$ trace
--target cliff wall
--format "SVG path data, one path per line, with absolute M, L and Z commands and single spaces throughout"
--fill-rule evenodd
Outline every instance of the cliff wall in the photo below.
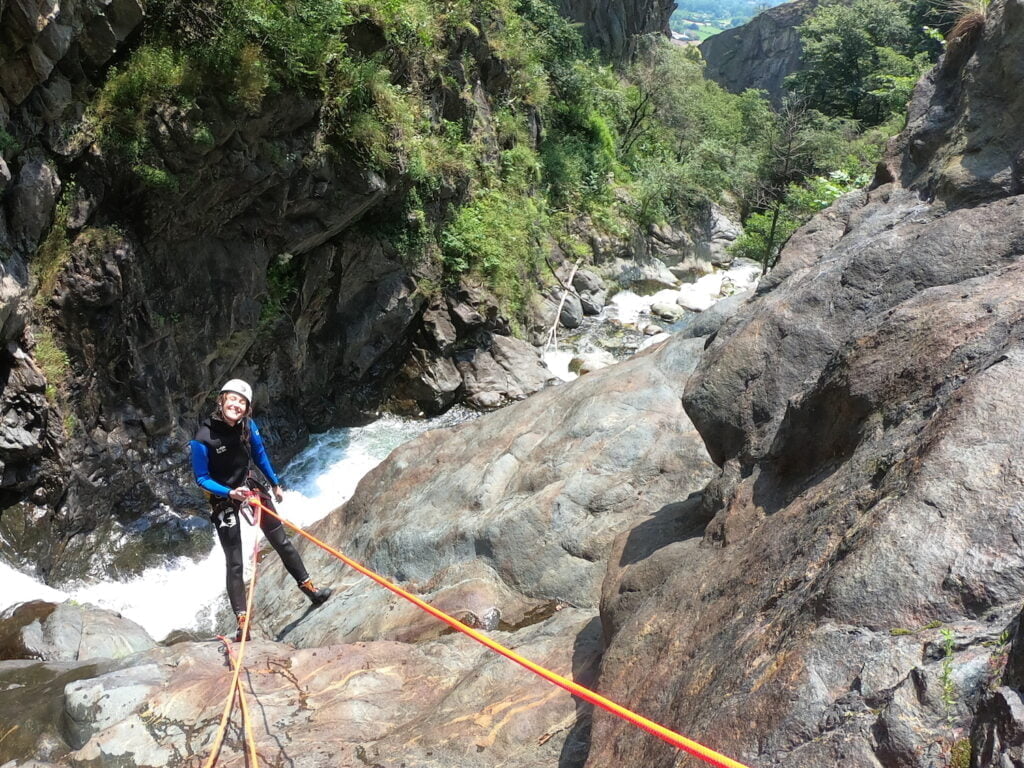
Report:
M 800 65 L 801 47 L 797 28 L 818 6 L 818 0 L 793 0 L 765 10 L 744 25 L 723 31 L 704 40 L 698 47 L 706 62 L 705 75 L 732 93 L 740 93 L 747 89 L 764 90 L 775 104 L 779 104 L 785 92 L 783 85 L 786 76 L 798 70 Z
M 558 0 L 557 4 L 562 14 L 581 25 L 585 40 L 613 60 L 622 60 L 629 57 L 634 51 L 634 37 L 651 34 L 669 35 L 668 21 L 676 4 L 671 0 L 616 2 L 609 0 Z

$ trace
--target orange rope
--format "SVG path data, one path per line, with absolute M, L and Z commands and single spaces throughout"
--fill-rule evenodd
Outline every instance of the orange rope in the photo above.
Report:
M 239 644 L 237 660 L 231 657 L 232 668 L 232 676 L 228 694 L 211 751 L 204 768 L 212 768 L 218 758 L 225 736 L 236 693 L 241 700 L 243 723 L 250 756 L 250 768 L 257 768 L 256 754 L 251 729 L 249 725 L 247 707 L 239 681 L 246 642 L 248 638 L 255 584 L 259 550 L 259 541 L 258 537 L 253 549 L 252 564 L 252 576 L 247 594 L 246 614 L 242 629 L 242 637 Z M 255 525 L 259 524 L 259 510 L 257 510 Z M 261 511 L 267 508 L 256 502 Z
M 240 704 L 243 726 L 245 732 L 250 768 L 258 768 L 258 758 L 255 747 L 255 740 L 252 728 L 252 720 L 250 715 L 243 685 L 239 682 L 236 690 Z M 225 636 L 218 636 L 224 645 L 233 669 L 237 667 L 241 668 L 240 659 L 236 658 L 230 642 Z
M 631 723 L 686 752 L 718 768 L 749 768 L 741 763 L 685 737 L 575 682 L 541 666 L 520 655 L 399 587 L 338 551 L 261 504 L 257 499 L 251 502 L 305 538 L 336 557 L 350 567 L 445 623 L 508 659 L 569 692 Z

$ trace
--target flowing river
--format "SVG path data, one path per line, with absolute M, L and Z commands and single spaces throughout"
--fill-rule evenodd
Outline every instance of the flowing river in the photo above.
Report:
M 165 567 L 149 569 L 133 580 L 101 582 L 61 591 L 49 587 L 0 561 L 0 611 L 17 603 L 38 599 L 59 602 L 69 599 L 115 611 L 143 626 L 158 641 L 177 629 L 211 632 L 217 610 L 224 602 L 224 556 L 211 533 L 211 550 L 201 561 L 183 557 Z M 437 418 L 413 421 L 388 415 L 365 427 L 337 429 L 311 437 L 309 445 L 280 472 L 287 489 L 279 508 L 282 515 L 303 528 L 325 517 L 351 496 L 361 478 L 403 443 L 428 430 L 450 426 L 475 417 L 475 413 L 458 407 Z M 742 290 L 754 284 L 761 270 L 751 262 L 738 262 L 727 271 L 717 271 L 679 289 L 662 291 L 652 296 L 639 296 L 628 291 L 616 293 L 601 316 L 587 319 L 583 327 L 567 335 L 558 347 L 545 351 L 544 361 L 556 376 L 567 381 L 577 377 L 567 369 L 572 357 L 602 348 L 621 360 L 646 345 L 666 338 L 664 334 L 646 339 L 638 329 L 649 315 L 653 302 L 681 300 L 707 308 L 725 293 Z M 250 552 L 258 534 L 256 528 L 246 525 L 243 529 L 243 552 Z M 685 325 L 692 316 L 664 329 L 671 332 Z

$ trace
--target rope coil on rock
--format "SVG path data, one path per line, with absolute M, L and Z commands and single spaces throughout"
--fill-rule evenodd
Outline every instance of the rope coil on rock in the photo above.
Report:
M 253 504 L 320 548 L 337 558 L 350 567 L 458 631 L 555 685 L 656 736 L 666 742 L 709 764 L 722 768 L 749 768 L 747 766 L 667 728 L 577 683 L 535 663 L 424 601 L 390 582 L 383 577 L 348 557 L 265 506 L 256 499 L 251 499 Z

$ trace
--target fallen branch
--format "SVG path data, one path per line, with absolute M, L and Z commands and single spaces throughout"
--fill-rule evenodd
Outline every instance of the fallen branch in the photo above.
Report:
M 558 306 L 552 326 L 547 336 L 547 341 L 544 347 L 543 354 L 547 352 L 549 347 L 554 346 L 555 351 L 557 351 L 557 327 L 560 321 L 560 317 L 566 298 L 570 291 L 575 292 L 571 287 L 575 275 L 578 270 L 582 260 L 578 259 L 573 268 L 568 279 L 568 285 L 562 284 L 563 289 L 561 299 Z

